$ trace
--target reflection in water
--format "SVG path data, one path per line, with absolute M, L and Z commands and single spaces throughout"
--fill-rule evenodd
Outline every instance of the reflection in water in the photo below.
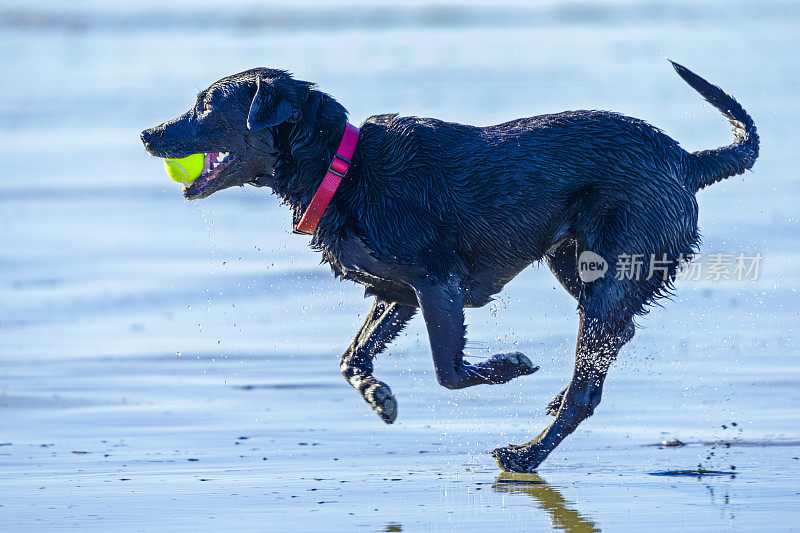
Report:
M 565 500 L 559 492 L 550 486 L 536 473 L 526 474 L 502 472 L 496 479 L 493 489 L 497 493 L 527 494 L 537 500 L 540 507 L 549 513 L 554 529 L 581 533 L 601 531 L 592 521 L 584 517 L 574 508 L 572 503 Z
M 726 471 L 708 470 L 701 468 L 690 470 L 675 470 L 655 472 L 651 472 L 648 474 L 655 476 L 682 476 L 702 478 L 704 476 L 730 476 L 731 479 L 735 479 L 736 475 L 736 471 Z

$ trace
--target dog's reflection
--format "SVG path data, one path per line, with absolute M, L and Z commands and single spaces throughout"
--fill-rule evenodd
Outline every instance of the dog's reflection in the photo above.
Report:
M 527 474 L 503 472 L 497 477 L 493 486 L 493 490 L 498 493 L 521 494 L 527 494 L 537 500 L 539 506 L 549 514 L 554 528 L 570 532 L 597 532 L 601 531 L 593 522 L 580 514 L 571 502 L 566 501 L 560 493 L 549 485 L 536 473 Z

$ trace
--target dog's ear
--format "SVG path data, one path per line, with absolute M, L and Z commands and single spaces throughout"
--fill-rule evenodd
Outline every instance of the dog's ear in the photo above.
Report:
M 277 80 L 267 81 L 258 76 L 257 81 L 257 89 L 250 106 L 247 123 L 248 130 L 259 131 L 265 128 L 275 126 L 287 121 L 298 122 L 300 109 L 308 96 L 310 86 L 304 82 L 298 82 L 289 78 L 285 80 Z

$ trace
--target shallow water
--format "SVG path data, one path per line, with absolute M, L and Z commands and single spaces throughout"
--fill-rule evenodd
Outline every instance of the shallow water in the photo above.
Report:
M 238 2 L 211 16 L 193 2 L 144 2 L 127 9 L 94 2 L 32 6 L 12 0 L 0 6 L 0 141 L 5 153 L 0 188 L 0 524 L 4 530 L 60 528 L 183 529 L 351 529 L 390 531 L 490 529 L 501 531 L 573 530 L 791 530 L 799 512 L 800 420 L 797 277 L 800 239 L 797 135 L 800 7 L 791 2 L 549 3 L 496 6 L 412 3 L 402 7 L 355 2 L 340 10 L 305 1 L 288 8 Z M 399 421 L 385 426 L 339 376 L 338 359 L 369 307 L 357 285 L 335 281 L 301 237 L 289 233 L 290 213 L 263 189 L 227 190 L 197 204 L 185 203 L 157 160 L 145 155 L 137 132 L 183 112 L 197 91 L 223 75 L 258 65 L 288 68 L 339 98 L 357 123 L 371 114 L 395 111 L 479 124 L 574 108 L 611 109 L 651 121 L 692 150 L 724 145 L 732 140 L 727 124 L 671 71 L 665 56 L 680 61 L 736 96 L 754 117 L 762 137 L 762 155 L 753 171 L 699 193 L 703 252 L 761 253 L 765 258 L 757 281 L 683 281 L 673 298 L 651 312 L 610 373 L 601 407 L 533 476 L 503 475 L 486 452 L 499 444 L 526 442 L 549 422 L 543 408 L 569 378 L 577 323 L 574 303 L 545 268 L 532 267 L 514 280 L 490 307 L 468 311 L 470 353 L 477 357 L 518 348 L 542 368 L 537 374 L 500 386 L 451 391 L 436 386 L 423 325 L 419 318 L 377 363 L 376 375 L 390 384 L 399 399 Z M 678 438 L 686 446 L 658 446 Z

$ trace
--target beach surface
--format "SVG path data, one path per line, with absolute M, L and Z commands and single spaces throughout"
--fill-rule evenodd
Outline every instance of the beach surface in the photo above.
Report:
M 140 2 L 128 8 L 97 1 L 34 4 L 10 0 L 0 8 L 0 138 L 4 153 L 0 193 L 0 528 L 7 532 L 52 529 L 139 531 L 166 530 L 565 531 L 791 531 L 800 515 L 800 300 L 798 296 L 800 169 L 797 126 L 800 122 L 800 5 L 790 2 L 557 2 L 494 4 L 352 2 L 341 8 L 322 2 L 279 4 L 232 1 L 224 11 L 190 2 Z M 544 265 L 527 268 L 487 307 L 467 311 L 469 356 L 521 350 L 542 370 L 501 386 L 449 391 L 436 384 L 424 325 L 419 316 L 376 362 L 376 376 L 390 384 L 400 403 L 397 423 L 385 426 L 340 376 L 339 359 L 370 306 L 358 284 L 336 281 L 303 236 L 292 235 L 290 214 L 267 189 L 229 189 L 197 203 L 187 203 L 158 160 L 144 153 L 138 132 L 185 112 L 201 90 L 222 76 L 256 66 L 286 68 L 338 98 L 356 125 L 372 114 L 395 112 L 481 125 L 569 109 L 608 109 L 647 120 L 693 151 L 732 143 L 729 124 L 674 73 L 666 58 L 680 62 L 733 94 L 756 120 L 763 148 L 754 170 L 699 192 L 702 264 L 708 267 L 713 255 L 762 257 L 757 279 L 680 279 L 672 296 L 639 320 L 640 327 L 611 370 L 598 411 L 554 452 L 536 475 L 502 475 L 487 452 L 496 446 L 529 441 L 550 422 L 544 408 L 571 376 L 577 324 L 575 304 Z

